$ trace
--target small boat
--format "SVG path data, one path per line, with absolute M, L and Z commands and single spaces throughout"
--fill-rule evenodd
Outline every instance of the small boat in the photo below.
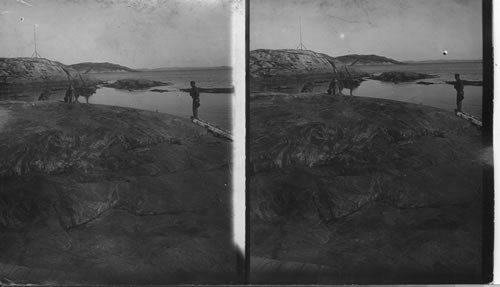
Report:
M 191 119 L 193 123 L 205 128 L 216 135 L 217 136 L 221 136 L 227 139 L 232 141 L 232 135 L 230 132 L 223 129 L 217 126 L 210 123 L 197 118 L 191 117 Z
M 481 120 L 477 118 L 472 115 L 468 114 L 464 112 L 462 112 L 455 110 L 455 114 L 459 117 L 465 119 L 469 121 L 476 126 L 481 128 L 482 126 L 482 122 Z

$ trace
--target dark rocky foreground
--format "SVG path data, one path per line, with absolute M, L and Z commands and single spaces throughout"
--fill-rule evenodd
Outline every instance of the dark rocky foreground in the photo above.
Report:
M 106 106 L 69 104 L 54 102 L 23 103 L 19 102 L 1 102 L 0 110 L 0 282 L 48 284 L 145 284 L 229 282 L 236 279 L 235 251 L 232 244 L 231 225 L 229 158 L 231 150 L 228 142 L 216 138 L 184 119 L 158 113 Z
M 314 94 L 291 96 L 276 94 L 267 97 L 262 95 L 250 99 L 251 128 L 249 137 L 251 169 L 249 179 L 250 205 L 250 280 L 254 283 L 335 284 L 476 283 L 481 281 L 482 223 L 482 170 L 485 164 L 482 160 L 481 131 L 447 111 L 429 107 L 394 101 L 354 97 L 336 97 Z

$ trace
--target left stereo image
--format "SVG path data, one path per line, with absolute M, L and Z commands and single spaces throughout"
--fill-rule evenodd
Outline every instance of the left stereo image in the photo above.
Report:
M 0 284 L 220 284 L 241 283 L 241 255 L 233 241 L 232 180 L 232 122 L 234 90 L 231 51 L 231 18 L 235 8 L 233 1 L 55 1 L 18 0 L 0 2 Z

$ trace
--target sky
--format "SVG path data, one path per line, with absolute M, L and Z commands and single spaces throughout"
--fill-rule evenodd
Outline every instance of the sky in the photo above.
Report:
M 37 50 L 42 57 L 69 65 L 82 62 L 109 62 L 133 68 L 229 66 L 231 62 L 231 12 L 235 3 L 230 0 L 0 0 L 0 57 L 31 57 L 34 51 L 34 30 L 36 24 Z
M 482 0 L 271 0 L 250 0 L 250 50 L 259 49 L 296 49 L 300 42 L 300 21 L 302 25 L 302 42 L 307 49 L 335 56 L 350 54 L 375 54 L 402 61 L 421 60 L 466 59 L 482 59 Z M 447 55 L 442 54 L 446 49 Z

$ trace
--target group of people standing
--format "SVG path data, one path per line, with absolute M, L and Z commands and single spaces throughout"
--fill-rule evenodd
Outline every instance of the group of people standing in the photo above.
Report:
M 67 89 L 65 93 L 64 102 L 69 103 L 75 102 L 79 103 L 78 98 L 81 96 L 85 97 L 86 101 L 87 105 L 88 104 L 88 100 L 90 96 L 96 92 L 96 88 L 94 87 L 86 87 L 84 86 L 77 88 L 74 87 L 73 84 L 70 84 Z
M 77 102 L 78 102 L 75 90 L 72 84 L 71 86 L 71 83 L 66 91 L 64 99 L 64 102 L 68 103 Z
M 350 90 L 350 96 L 353 96 L 353 90 L 357 89 L 361 84 L 361 79 L 352 77 L 352 76 L 346 66 L 345 69 L 345 74 L 335 69 L 334 71 L 334 75 L 329 83 L 328 94 L 333 95 L 343 95 L 342 91 L 345 88 Z

